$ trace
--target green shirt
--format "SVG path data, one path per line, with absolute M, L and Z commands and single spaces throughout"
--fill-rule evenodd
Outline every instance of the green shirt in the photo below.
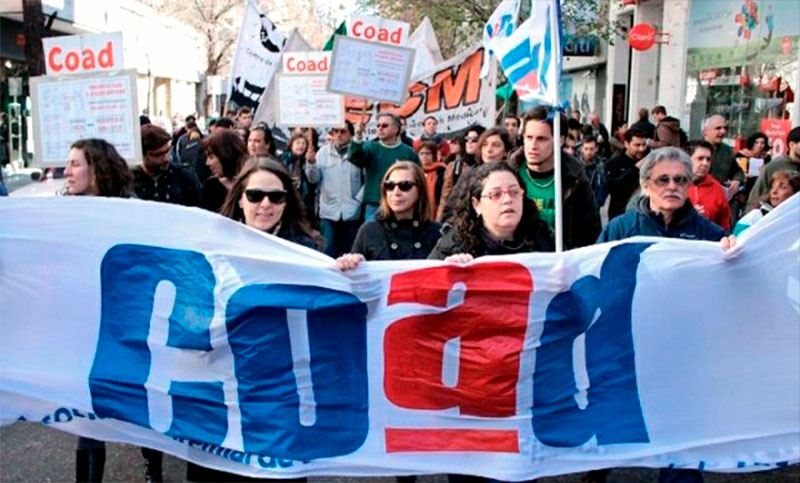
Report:
M 552 170 L 546 177 L 536 178 L 532 177 L 525 164 L 520 167 L 519 172 L 525 185 L 526 196 L 536 204 L 541 219 L 547 223 L 551 230 L 554 230 L 555 218 L 555 197 L 554 176 Z
M 376 204 L 380 203 L 380 186 L 384 175 L 390 166 L 398 161 L 409 161 L 419 164 L 419 159 L 411 147 L 401 142 L 389 147 L 378 141 L 359 142 L 354 139 L 349 148 L 349 161 L 354 164 L 365 169 L 365 177 L 363 202 Z

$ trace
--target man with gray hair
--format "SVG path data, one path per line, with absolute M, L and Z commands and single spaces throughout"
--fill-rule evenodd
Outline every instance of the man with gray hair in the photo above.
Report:
M 727 233 L 722 228 L 698 214 L 688 196 L 688 191 L 693 177 L 692 162 L 688 155 L 682 150 L 672 147 L 664 147 L 652 151 L 642 162 L 639 179 L 643 195 L 634 209 L 612 220 L 601 234 L 597 243 L 620 240 L 639 235 L 711 241 L 722 241 L 723 248 L 729 248 L 736 240 L 726 237 Z
M 348 155 L 348 161 L 365 170 L 364 192 L 363 197 L 365 221 L 369 221 L 377 210 L 380 202 L 380 193 L 383 176 L 391 165 L 398 161 L 410 161 L 419 164 L 419 160 L 412 148 L 400 141 L 400 134 L 401 122 L 398 116 L 387 112 L 382 112 L 377 115 L 377 140 L 364 142 L 363 137 L 365 125 L 360 122 L 355 129 L 355 135 L 350 145 Z
M 727 121 L 723 116 L 717 114 L 707 117 L 702 124 L 702 133 L 704 140 L 712 144 L 714 148 L 710 173 L 718 181 L 728 188 L 728 198 L 731 199 L 739 190 L 744 181 L 744 175 L 739 164 L 735 161 L 731 147 L 724 143 L 723 141 L 727 133 Z

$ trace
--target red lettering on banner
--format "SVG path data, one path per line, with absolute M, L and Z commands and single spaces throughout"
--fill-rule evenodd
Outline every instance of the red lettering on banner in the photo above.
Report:
M 521 264 L 506 262 L 491 262 L 468 267 L 445 266 L 406 272 L 392 276 L 388 304 L 413 303 L 446 308 L 449 291 L 458 283 L 466 285 L 463 303 L 442 313 L 409 316 L 391 324 L 386 331 L 384 339 L 385 374 L 384 387 L 387 398 L 402 408 L 435 410 L 457 407 L 463 415 L 494 417 L 510 417 L 516 415 L 517 387 L 520 357 L 528 323 L 528 307 L 533 285 L 529 270 Z M 458 381 L 454 388 L 446 386 L 442 379 L 445 343 L 460 337 L 460 353 L 458 359 Z
M 385 435 L 386 449 L 387 453 L 410 452 L 479 451 L 483 452 L 519 453 L 519 439 L 516 430 L 433 429 L 414 429 L 386 428 Z
M 62 70 L 63 66 L 57 63 L 56 58 L 63 50 L 59 47 L 55 47 L 50 50 L 48 57 L 48 63 L 54 72 L 58 72 Z
M 82 68 L 86 70 L 90 70 L 96 67 L 95 63 L 95 59 L 93 53 L 90 49 L 83 49 L 83 57 Z
M 461 105 L 469 105 L 479 102 L 481 82 L 480 75 L 483 59 L 483 49 L 479 49 L 458 66 L 454 79 L 453 68 L 447 68 L 435 74 L 432 84 L 428 90 L 425 111 L 427 113 L 442 110 L 442 97 L 444 97 L 445 109 L 452 109 Z

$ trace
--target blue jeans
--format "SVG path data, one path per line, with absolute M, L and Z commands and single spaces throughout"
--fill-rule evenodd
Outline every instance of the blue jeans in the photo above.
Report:
M 349 253 L 352 249 L 353 243 L 361 223 L 359 219 L 348 221 L 342 220 L 336 221 L 324 219 L 320 219 L 320 231 L 325 241 L 325 254 L 335 258 L 345 253 Z

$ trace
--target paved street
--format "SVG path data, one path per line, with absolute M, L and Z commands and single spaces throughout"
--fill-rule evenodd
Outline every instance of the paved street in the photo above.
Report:
M 74 480 L 74 451 L 77 438 L 69 434 L 31 423 L 20 423 L 0 429 L 0 482 L 57 482 Z M 144 481 L 141 452 L 133 446 L 120 444 L 109 444 L 105 474 L 105 481 Z M 709 474 L 706 479 L 710 483 L 800 483 L 800 464 L 780 470 L 753 474 L 728 475 L 722 474 Z M 609 483 L 633 482 L 657 482 L 657 470 L 647 469 L 615 470 L 609 477 Z M 181 460 L 165 455 L 164 474 L 166 482 L 185 482 L 185 463 Z M 338 483 L 392 482 L 394 478 L 368 478 L 316 477 L 309 480 L 315 483 L 329 482 Z M 541 483 L 578 483 L 581 475 L 570 475 L 554 478 L 543 478 Z M 446 478 L 441 475 L 420 477 L 419 483 L 446 483 Z

